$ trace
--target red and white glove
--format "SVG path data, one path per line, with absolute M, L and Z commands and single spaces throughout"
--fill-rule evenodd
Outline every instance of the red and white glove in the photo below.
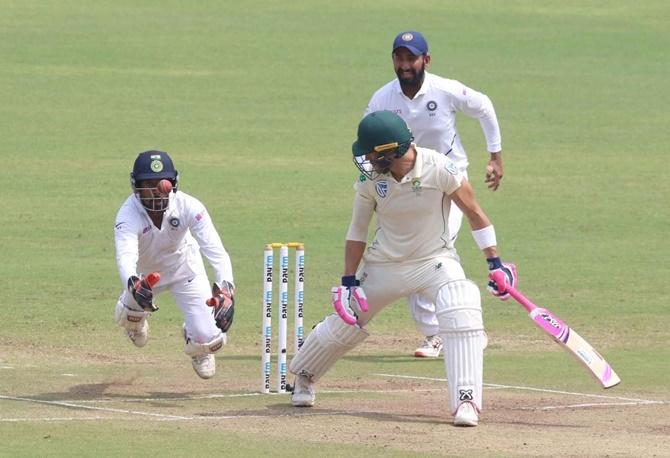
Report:
M 515 264 L 509 263 L 503 263 L 498 256 L 493 258 L 487 258 L 489 273 L 489 278 L 492 278 L 493 273 L 498 272 L 502 272 L 504 275 L 505 284 L 514 288 L 516 288 L 518 280 Z M 496 284 L 493 280 L 489 280 L 487 287 L 488 291 L 494 296 L 504 301 L 506 301 L 510 296 L 508 292 L 500 293 Z
M 155 312 L 160 308 L 154 302 L 154 297 L 152 288 L 160 279 L 160 274 L 156 272 L 152 272 L 145 277 L 140 278 L 134 275 L 129 278 L 127 283 L 129 291 L 138 305 L 146 312 Z
M 235 302 L 234 297 L 234 288 L 232 284 L 224 280 L 220 286 L 216 283 L 213 284 L 212 291 L 212 297 L 206 301 L 207 305 L 213 308 L 213 314 L 217 325 L 225 334 L 232 324 L 234 315 L 234 306 Z
M 367 298 L 364 291 L 360 286 L 360 281 L 356 279 L 354 275 L 342 276 L 342 286 L 332 287 L 332 304 L 335 311 L 345 323 L 352 325 L 356 324 L 358 317 L 356 309 L 360 312 L 368 312 L 368 307 Z

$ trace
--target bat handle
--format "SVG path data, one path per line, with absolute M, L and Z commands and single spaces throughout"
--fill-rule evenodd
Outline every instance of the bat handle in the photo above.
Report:
M 498 291 L 502 294 L 508 292 L 512 292 L 507 290 L 512 288 L 508 286 L 505 280 L 505 275 L 502 271 L 497 271 L 490 274 L 489 276 L 496 284 Z

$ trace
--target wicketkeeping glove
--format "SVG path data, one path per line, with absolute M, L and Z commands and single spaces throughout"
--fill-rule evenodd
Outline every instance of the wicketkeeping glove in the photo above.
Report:
M 140 278 L 133 275 L 128 280 L 128 289 L 136 302 L 145 312 L 156 312 L 159 308 L 153 301 L 153 292 L 151 283 L 147 277 Z
M 364 291 L 360 286 L 360 281 L 356 279 L 354 275 L 342 276 L 342 286 L 332 287 L 332 304 L 336 312 L 344 322 L 350 325 L 356 324 L 358 316 L 353 306 L 355 306 L 362 312 L 368 312 L 368 307 L 367 298 Z
M 213 313 L 217 326 L 222 332 L 226 333 L 232 324 L 234 313 L 234 287 L 228 281 L 223 281 L 223 283 L 220 287 L 217 283 L 213 283 L 212 292 L 212 297 L 206 301 L 207 306 L 213 307 Z
M 516 266 L 511 263 L 502 263 L 499 257 L 492 258 L 487 258 L 489 272 L 489 276 L 495 272 L 502 272 L 504 275 L 506 285 L 516 288 L 518 279 L 517 278 Z M 496 284 L 493 280 L 489 280 L 487 287 L 488 291 L 494 296 L 504 301 L 509 299 L 510 295 L 506 292 L 502 294 L 499 292 Z

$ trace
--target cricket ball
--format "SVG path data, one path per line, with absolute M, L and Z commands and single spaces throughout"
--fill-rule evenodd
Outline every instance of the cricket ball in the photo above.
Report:
M 163 179 L 158 183 L 157 188 L 160 193 L 164 195 L 168 194 L 172 191 L 173 187 L 172 183 L 168 180 L 167 179 Z

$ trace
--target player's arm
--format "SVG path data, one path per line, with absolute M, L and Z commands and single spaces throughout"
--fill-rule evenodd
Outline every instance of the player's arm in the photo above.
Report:
M 234 289 L 234 282 L 232 265 L 230 257 L 224 246 L 222 241 L 213 223 L 209 214 L 203 205 L 194 199 L 193 210 L 193 215 L 189 219 L 189 228 L 193 236 L 196 240 L 204 257 L 208 260 L 214 271 L 215 282 L 221 290 L 227 282 Z
M 500 129 L 496 113 L 492 102 L 489 97 L 482 93 L 468 87 L 457 81 L 451 81 L 453 86 L 449 92 L 452 103 L 455 110 L 460 111 L 470 117 L 478 119 L 487 144 L 487 151 L 491 154 L 486 169 L 485 181 L 490 189 L 497 190 L 503 177 L 503 170 L 501 136 Z
M 479 205 L 476 199 L 472 188 L 467 179 L 463 178 L 459 187 L 449 195 L 454 202 L 461 210 L 471 226 L 473 238 L 486 257 L 490 274 L 497 272 L 503 272 L 508 285 L 516 286 L 517 281 L 516 266 L 513 264 L 503 263 L 498 255 L 495 230 L 489 219 Z M 507 300 L 510 297 L 508 293 L 500 293 L 495 282 L 489 281 L 488 286 L 488 290 L 495 296 L 503 300 Z
M 119 274 L 123 288 L 127 287 L 127 282 L 130 277 L 138 275 L 137 268 L 139 257 L 139 242 L 138 225 L 136 220 L 127 209 L 122 208 L 116 218 L 114 230 L 116 261 Z
M 375 201 L 361 192 L 357 192 L 353 205 L 351 221 L 346 236 L 344 262 L 344 276 L 354 276 L 364 253 L 367 241 L 369 225 L 373 215 L 375 207 Z M 364 186 L 361 182 L 354 185 L 359 189 Z
M 449 196 L 463 213 L 467 219 L 473 232 L 479 231 L 488 227 L 493 227 L 489 219 L 477 202 L 472 188 L 468 180 L 463 178 L 460 186 Z M 495 238 L 493 238 L 482 249 L 487 258 L 497 257 L 497 247 L 495 243 Z

